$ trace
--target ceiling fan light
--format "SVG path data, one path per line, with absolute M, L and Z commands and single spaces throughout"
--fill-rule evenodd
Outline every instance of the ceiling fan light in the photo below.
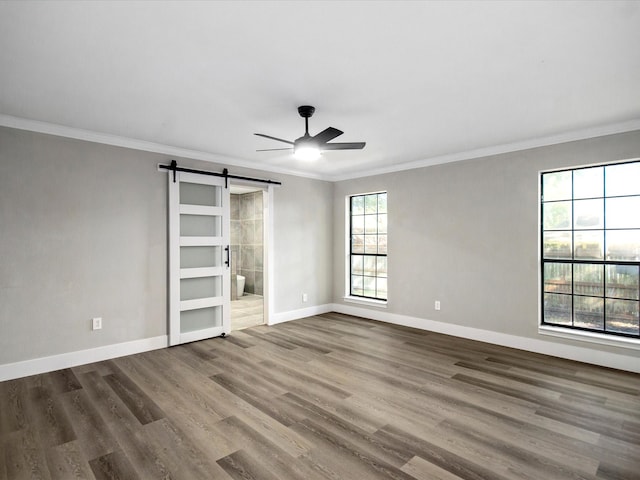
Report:
M 319 159 L 321 155 L 318 147 L 313 145 L 303 145 L 297 146 L 294 150 L 294 157 L 299 160 L 308 161 L 313 161 Z

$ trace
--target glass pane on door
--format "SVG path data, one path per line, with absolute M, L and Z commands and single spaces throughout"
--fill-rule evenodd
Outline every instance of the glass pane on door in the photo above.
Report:
M 190 278 L 181 279 L 180 286 L 180 300 L 189 300 L 206 298 L 219 297 L 222 295 L 222 278 L 219 276 L 212 277 Z
M 180 182 L 180 204 L 185 205 L 216 206 L 221 206 L 221 187 L 213 185 L 208 185 L 186 182 Z
M 223 325 L 222 306 L 215 306 L 206 308 L 185 311 L 181 312 L 180 327 L 180 333 L 185 333 L 208 329 L 208 328 L 219 327 Z
M 214 267 L 219 267 L 223 265 L 223 246 L 189 246 L 187 247 L 180 247 L 180 268 L 191 268 Z
M 219 236 L 222 234 L 221 223 L 221 218 L 217 216 L 180 214 L 180 236 L 197 236 L 210 237 Z

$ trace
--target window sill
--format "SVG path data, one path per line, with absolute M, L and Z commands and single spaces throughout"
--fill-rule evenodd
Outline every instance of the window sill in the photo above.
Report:
M 560 327 L 556 327 L 544 325 L 540 325 L 538 329 L 538 334 L 547 335 L 574 340 L 587 342 L 611 346 L 636 350 L 640 350 L 640 340 L 636 339 L 584 331 L 579 331 L 564 329 Z
M 387 301 L 371 299 L 362 298 L 360 297 L 346 296 L 342 298 L 345 302 L 363 305 L 376 307 L 381 308 L 387 308 Z

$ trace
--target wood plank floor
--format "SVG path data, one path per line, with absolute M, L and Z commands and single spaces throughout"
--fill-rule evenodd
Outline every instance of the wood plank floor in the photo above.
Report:
M 269 327 L 259 326 L 232 333 L 226 339 L 213 339 L 0 383 L 0 479 L 280 479 L 443 479 L 640 479 L 640 376 L 491 345 L 332 313 Z

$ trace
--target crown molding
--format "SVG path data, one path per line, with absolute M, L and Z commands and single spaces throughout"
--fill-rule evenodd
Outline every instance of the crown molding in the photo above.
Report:
M 245 168 L 261 171 L 334 182 L 385 174 L 449 163 L 537 148 L 586 139 L 640 130 L 640 119 L 567 132 L 555 135 L 534 138 L 522 141 L 425 158 L 426 159 L 341 175 L 325 175 L 266 165 L 259 165 L 255 163 L 217 154 L 167 145 L 126 137 L 108 134 L 13 116 L 0 114 L 0 126 L 8 127 L 80 140 L 185 158 L 189 158 L 219 164 Z
M 204 161 L 224 165 L 240 167 L 272 173 L 276 173 L 322 180 L 327 180 L 324 176 L 297 170 L 261 165 L 235 158 L 207 152 L 178 147 L 126 137 L 103 133 L 56 124 L 7 115 L 0 113 L 0 126 L 86 141 L 102 144 L 167 155 Z
M 359 172 L 331 177 L 330 180 L 335 182 L 408 170 L 427 167 L 435 165 L 479 158 L 548 146 L 616 134 L 640 130 L 640 119 L 629 120 L 631 121 L 566 132 L 560 134 L 529 139 L 523 141 L 493 146 L 427 158 L 422 160 L 394 165 L 364 172 Z

